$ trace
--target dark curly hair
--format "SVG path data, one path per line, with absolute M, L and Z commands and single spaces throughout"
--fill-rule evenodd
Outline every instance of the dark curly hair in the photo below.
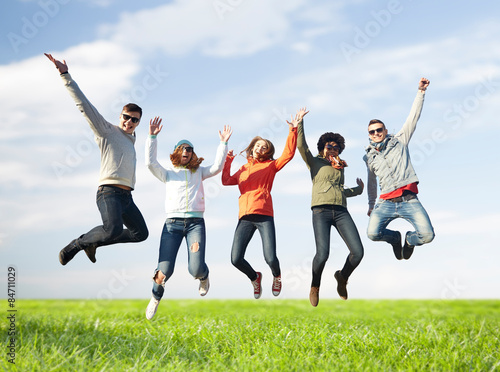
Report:
M 341 154 L 345 147 L 345 142 L 344 137 L 337 133 L 327 132 L 320 136 L 320 137 L 317 144 L 318 152 L 321 154 L 323 151 L 326 143 L 330 142 L 334 142 L 340 147 L 339 154 Z

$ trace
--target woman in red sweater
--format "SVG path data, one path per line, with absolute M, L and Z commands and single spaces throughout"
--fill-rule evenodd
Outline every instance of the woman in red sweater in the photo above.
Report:
M 276 242 L 271 191 L 275 176 L 293 157 L 296 149 L 297 137 L 297 126 L 307 112 L 305 108 L 299 111 L 289 124 L 289 132 L 284 151 L 278 159 L 273 159 L 275 149 L 271 141 L 256 136 L 245 150 L 248 162 L 239 169 L 234 175 L 230 175 L 231 164 L 234 158 L 233 151 L 229 151 L 224 166 L 222 174 L 222 185 L 238 185 L 241 195 L 239 199 L 239 220 L 235 232 L 231 254 L 231 261 L 234 266 L 245 274 L 251 281 L 254 288 L 254 297 L 257 299 L 261 297 L 262 291 L 261 285 L 262 273 L 254 270 L 244 257 L 248 245 L 255 231 L 258 230 L 261 236 L 266 263 L 270 266 L 273 276 L 272 294 L 277 297 L 281 291 L 281 274 L 279 262 L 276 253 Z

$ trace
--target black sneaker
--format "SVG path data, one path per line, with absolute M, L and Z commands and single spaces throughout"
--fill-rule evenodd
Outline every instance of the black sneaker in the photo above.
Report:
M 96 261 L 96 257 L 95 257 L 97 246 L 93 245 L 91 246 L 84 249 L 84 250 L 87 256 L 92 263 L 95 263 Z
M 346 285 L 347 285 L 347 280 L 345 280 L 340 270 L 339 270 L 335 272 L 334 276 L 338 283 L 337 287 L 337 291 L 339 295 L 343 300 L 347 300 L 348 296 Z
M 398 231 L 396 231 L 396 232 L 398 236 L 398 241 L 395 243 L 391 243 L 395 256 L 398 260 L 402 260 L 403 258 L 403 250 L 401 242 L 401 233 Z
M 407 240 L 407 238 L 408 232 L 405 237 L 405 243 L 403 247 L 403 258 L 407 260 L 412 256 L 414 249 L 414 245 L 410 245 Z
M 77 239 L 72 240 L 67 246 L 60 251 L 59 256 L 59 260 L 62 265 L 66 265 L 69 261 L 71 261 L 76 254 L 81 250 L 81 248 L 77 246 Z

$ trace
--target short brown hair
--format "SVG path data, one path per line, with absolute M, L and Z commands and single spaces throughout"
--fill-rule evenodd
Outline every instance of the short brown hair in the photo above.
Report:
M 248 146 L 241 152 L 245 151 L 246 153 L 247 158 L 249 158 L 253 156 L 253 149 L 256 143 L 261 140 L 265 142 L 267 147 L 267 151 L 265 153 L 261 154 L 262 160 L 274 160 L 273 158 L 275 150 L 274 146 L 272 142 L 259 136 L 255 136 L 252 140 Z
M 369 125 L 370 127 L 370 125 L 379 123 L 383 125 L 385 130 L 385 125 L 381 120 L 377 119 L 374 119 L 370 120 L 368 127 Z
M 136 104 L 132 103 L 128 103 L 123 107 L 122 111 L 134 112 L 138 112 L 142 118 L 142 108 Z

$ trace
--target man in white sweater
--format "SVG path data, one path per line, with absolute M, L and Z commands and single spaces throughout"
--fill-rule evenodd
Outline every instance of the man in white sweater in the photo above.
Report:
M 111 124 L 103 118 L 82 92 L 69 73 L 66 61 L 58 61 L 49 54 L 45 54 L 54 64 L 60 75 L 70 95 L 85 118 L 93 132 L 101 153 L 101 159 L 99 183 L 97 194 L 97 204 L 102 218 L 103 224 L 92 229 L 88 232 L 73 240 L 59 252 L 59 260 L 62 265 L 66 265 L 79 251 L 84 250 L 91 262 L 95 263 L 96 248 L 111 244 L 144 241 L 148 236 L 148 229 L 141 213 L 133 201 L 131 193 L 135 186 L 136 176 L 135 128 L 139 125 L 142 114 L 142 110 L 138 105 L 131 103 L 124 106 L 120 116 L 120 121 L 118 126 Z

